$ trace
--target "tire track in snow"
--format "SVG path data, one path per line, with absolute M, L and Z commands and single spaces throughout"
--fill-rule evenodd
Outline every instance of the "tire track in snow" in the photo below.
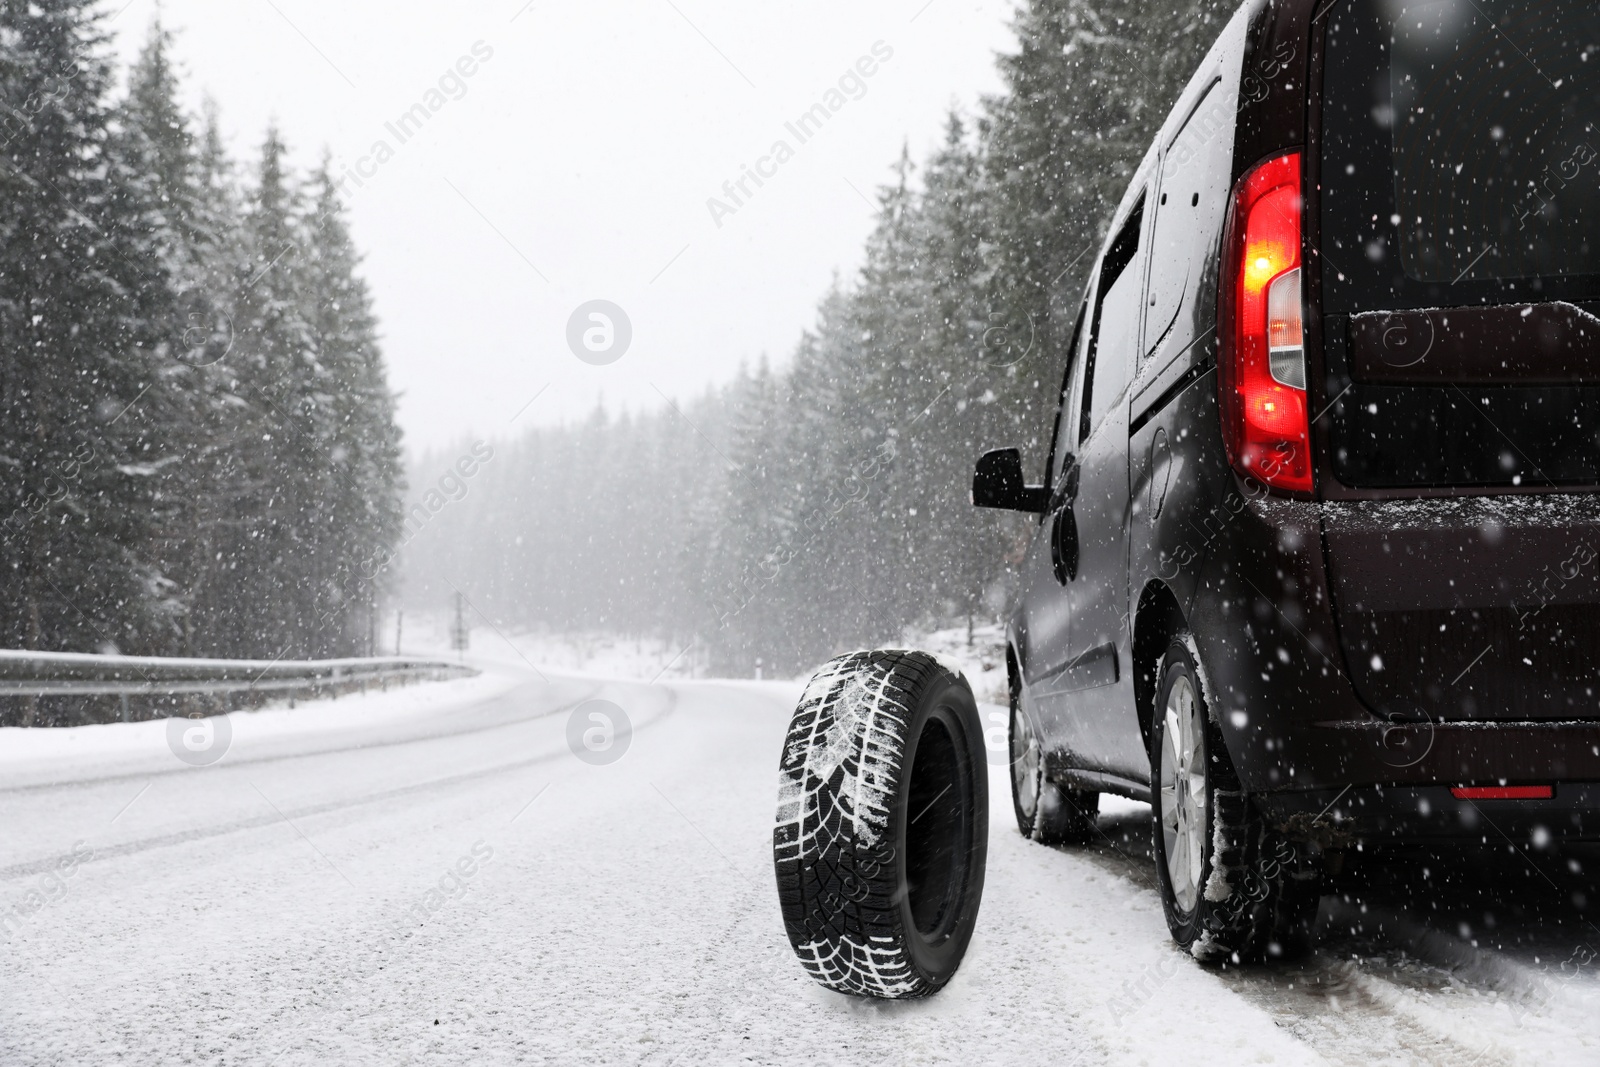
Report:
M 517 725 L 570 710 L 602 690 L 604 686 L 594 686 L 578 699 L 532 716 L 519 716 L 464 728 L 400 736 L 389 739 L 368 740 L 307 750 L 225 760 L 218 766 L 223 768 L 272 763 L 359 750 L 371 750 L 428 741 L 467 736 Z M 0 786 L 0 795 L 36 792 L 53 789 L 107 784 L 122 781 L 145 780 L 172 775 L 193 773 L 194 768 L 185 765 L 155 770 L 120 772 L 103 775 L 13 786 Z M 460 709 L 461 713 L 503 702 L 521 689 L 512 690 L 473 702 Z
M 1404 978 L 1396 969 L 1375 958 L 1339 959 L 1333 953 L 1350 949 L 1343 938 L 1324 934 L 1320 949 L 1301 961 L 1224 968 L 1215 973 L 1234 993 L 1268 1013 L 1280 1027 L 1330 1062 L 1360 1067 L 1376 1064 L 1427 1064 L 1442 1067 L 1478 1067 L 1509 1062 L 1518 1034 L 1466 1033 L 1452 1010 L 1425 1003 L 1416 974 Z M 1061 848 L 1133 883 L 1158 913 L 1162 904 L 1152 888 L 1154 859 L 1147 816 L 1130 814 L 1101 819 L 1103 841 L 1083 849 Z M 1423 964 L 1411 971 L 1435 970 L 1439 985 L 1463 983 Z
M 165 847 L 170 847 L 256 829 L 281 825 L 285 819 L 292 820 L 414 796 L 432 791 L 479 781 L 486 777 L 517 771 L 571 756 L 563 741 L 560 747 L 537 756 L 385 790 L 251 817 L 213 826 L 195 828 L 96 848 L 90 862 L 94 863 Z M 50 856 L 0 869 L 0 883 L 46 873 L 55 868 L 59 857 Z M 580 705 L 605 688 L 598 685 L 583 697 L 536 716 L 464 733 L 470 733 L 516 725 L 554 716 Z M 676 708 L 676 694 L 667 686 L 669 697 L 662 711 L 631 728 L 634 734 L 658 725 L 672 715 Z M 272 757 L 276 759 L 310 758 L 329 754 L 327 749 L 292 756 Z M 378 746 L 351 746 L 337 751 Z

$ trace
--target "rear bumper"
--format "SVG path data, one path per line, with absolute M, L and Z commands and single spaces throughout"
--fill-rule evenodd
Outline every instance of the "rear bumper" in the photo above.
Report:
M 1330 757 L 1344 768 L 1347 782 L 1404 785 L 1448 785 L 1547 784 L 1574 781 L 1600 781 L 1600 722 L 1390 723 L 1375 721 L 1322 723 L 1311 727 Z
M 1352 681 L 1351 661 L 1340 640 L 1322 546 L 1322 508 L 1309 502 L 1253 500 L 1213 542 L 1190 617 L 1204 672 L 1208 700 L 1243 787 L 1255 796 L 1306 796 L 1314 814 L 1341 792 L 1397 788 L 1442 791 L 1443 801 L 1429 801 L 1432 812 L 1456 809 L 1447 791 L 1454 785 L 1552 784 L 1582 807 L 1588 794 L 1566 788 L 1567 783 L 1600 783 L 1600 718 L 1556 717 L 1544 706 L 1529 706 L 1527 719 L 1450 721 L 1415 705 L 1402 712 L 1371 705 Z M 1388 672 L 1398 674 L 1401 657 L 1392 654 Z M 1600 695 L 1580 711 L 1600 711 Z M 1435 829 L 1460 823 L 1429 818 Z M 1463 646 L 1469 660 L 1474 647 Z
M 1329 848 L 1350 847 L 1361 843 L 1383 844 L 1464 841 L 1538 849 L 1557 841 L 1600 841 L 1600 781 L 1555 783 L 1551 798 L 1535 800 L 1462 800 L 1454 797 L 1448 785 L 1364 786 L 1256 796 L 1256 803 L 1271 824 L 1294 837 L 1309 840 Z

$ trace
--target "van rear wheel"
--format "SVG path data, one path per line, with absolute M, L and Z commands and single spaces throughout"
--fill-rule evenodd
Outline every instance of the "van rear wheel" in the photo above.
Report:
M 1150 738 L 1153 840 L 1159 888 L 1168 925 L 1176 942 L 1201 961 L 1242 963 L 1295 955 L 1309 947 L 1319 899 L 1320 869 L 1313 856 L 1267 826 L 1238 781 L 1208 705 L 1191 638 L 1182 634 L 1171 643 L 1162 667 Z

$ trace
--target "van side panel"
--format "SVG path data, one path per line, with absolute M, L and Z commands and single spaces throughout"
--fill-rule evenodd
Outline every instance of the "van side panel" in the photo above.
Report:
M 1131 507 L 1125 632 L 1130 632 L 1142 594 L 1151 586 L 1165 586 L 1184 613 L 1191 611 L 1209 546 L 1231 521 L 1227 493 L 1232 484 L 1220 438 L 1216 399 L 1215 336 L 1219 249 L 1231 190 L 1235 137 L 1248 37 L 1259 15 L 1255 5 L 1245 5 L 1230 21 L 1178 100 L 1161 135 L 1162 157 L 1154 201 L 1155 219 L 1148 286 L 1145 354 L 1130 406 L 1129 460 Z M 1119 770 L 1128 777 L 1148 778 L 1148 754 L 1143 744 L 1122 754 Z M 1127 715 L 1138 713 L 1130 698 Z

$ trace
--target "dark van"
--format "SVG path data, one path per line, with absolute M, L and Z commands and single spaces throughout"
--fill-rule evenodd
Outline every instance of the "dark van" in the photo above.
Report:
M 1408 846 L 1459 838 L 1537 850 L 1562 839 L 1600 839 L 1600 136 L 1600 5 L 1511 0 L 1247 0 L 1198 68 L 1137 170 L 1113 219 L 1077 316 L 1041 483 L 1030 484 L 1018 449 L 984 454 L 973 479 L 973 503 L 1037 516 L 1008 630 L 1010 780 L 1019 829 L 1042 843 L 1090 841 L 1103 792 L 1150 802 L 1159 886 L 1172 936 L 1201 961 L 1259 960 L 1307 946 L 1325 880 L 1355 850 L 1397 856 Z M 913 650 L 842 655 L 819 670 L 796 709 L 783 750 L 773 856 L 787 935 L 808 972 L 834 990 L 877 997 L 926 997 L 952 977 L 974 929 L 985 871 L 987 803 L 983 725 L 960 669 Z
M 1039 515 L 1008 630 L 1014 808 L 1022 833 L 1047 842 L 1088 841 L 1102 792 L 1151 802 L 1160 886 L 1172 935 L 1200 959 L 1258 959 L 1304 943 L 1325 871 L 1356 846 L 1461 838 L 1543 848 L 1551 840 L 1600 836 L 1600 313 L 1600 7 L 1507 0 L 1252 0 L 1234 16 L 1178 101 L 1124 195 L 1078 314 L 1042 484 L 1027 484 L 1017 450 L 990 452 L 978 463 L 973 502 Z

